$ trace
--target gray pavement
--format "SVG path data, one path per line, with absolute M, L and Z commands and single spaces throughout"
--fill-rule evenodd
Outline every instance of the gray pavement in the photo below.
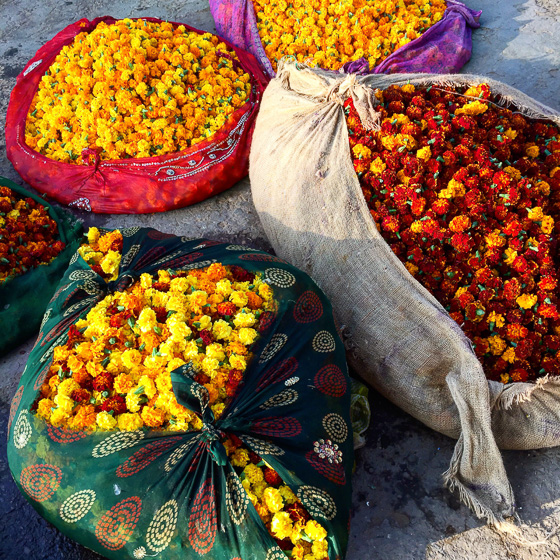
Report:
M 426 428 L 372 391 L 370 398 L 372 421 L 365 448 L 358 452 L 354 483 L 351 540 L 347 560 L 377 559 L 382 560 L 504 559 L 535 560 L 560 558 L 560 539 L 555 533 L 560 524 L 560 449 L 504 453 L 505 463 L 516 495 L 519 513 L 524 523 L 522 535 L 525 540 L 544 544 L 520 544 L 520 538 L 498 534 L 473 517 L 442 485 L 441 474 L 447 469 L 454 445 L 453 441 Z M 465 0 L 471 8 L 483 10 L 482 27 L 474 33 L 473 57 L 465 68 L 466 72 L 484 74 L 507 83 L 560 110 L 560 0 Z M 39 47 L 63 27 L 80 18 L 107 15 L 118 17 L 154 16 L 179 21 L 211 31 L 214 27 L 206 0 L 124 0 L 119 3 L 107 0 L 71 1 L 49 0 L 0 0 L 0 124 L 3 129 L 8 100 L 17 75 Z M 9 405 L 33 342 L 29 341 L 0 360 L 0 558 L 34 560 L 90 560 L 100 557 L 68 539 L 38 516 L 18 492 L 10 478 L 5 455 L 6 425 Z M 112 216 L 77 214 L 88 225 L 119 227 L 135 225 L 151 226 L 167 232 L 242 243 L 265 249 L 270 249 L 251 201 L 249 181 L 245 179 L 226 193 L 195 206 L 162 214 L 135 216 Z M 21 180 L 5 156 L 5 145 L 0 137 L 0 174 L 22 184 Z

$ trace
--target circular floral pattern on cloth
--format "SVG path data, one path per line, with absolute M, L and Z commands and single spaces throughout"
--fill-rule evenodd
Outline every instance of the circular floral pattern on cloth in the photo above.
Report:
M 238 245 L 228 245 L 228 246 L 224 248 L 229 251 L 237 251 L 244 252 L 253 251 L 258 252 L 259 250 L 258 249 L 254 249 L 246 246 Z
M 265 270 L 265 277 L 269 284 L 281 288 L 288 288 L 292 286 L 296 283 L 296 279 L 293 274 L 285 270 L 277 268 L 270 268 Z
M 308 511 L 313 517 L 319 517 L 328 520 L 333 520 L 337 513 L 336 505 L 332 497 L 325 491 L 313 486 L 305 485 L 298 488 L 297 492 L 297 496 Z
M 266 560 L 285 560 L 287 557 L 280 547 L 276 546 L 270 548 L 267 553 Z
M 274 312 L 266 311 L 260 315 L 259 321 L 258 332 L 261 333 L 265 332 L 275 321 L 277 316 Z
M 8 422 L 7 430 L 9 434 L 9 432 L 13 419 L 21 401 L 22 396 L 24 391 L 24 387 L 23 385 L 19 387 L 14 396 L 11 403 Z
M 176 528 L 178 515 L 178 503 L 174 500 L 170 500 L 163 505 L 155 514 L 147 530 L 146 541 L 149 548 L 156 553 L 163 551 L 170 543 Z
M 139 430 L 135 431 L 127 432 L 120 432 L 110 435 L 97 445 L 96 445 L 92 451 L 92 457 L 99 458 L 105 457 L 122 449 L 125 449 L 133 446 L 144 438 L 144 432 Z
M 88 432 L 84 431 L 76 431 L 59 427 L 55 427 L 51 425 L 47 425 L 47 432 L 50 439 L 55 442 L 64 444 L 69 443 L 73 443 L 85 438 L 88 436 Z
M 69 523 L 73 523 L 83 518 L 90 510 L 96 498 L 96 491 L 89 489 L 76 492 L 67 498 L 62 504 L 59 510 L 60 515 L 63 520 Z
M 121 549 L 131 537 L 138 521 L 142 507 L 142 500 L 138 497 L 134 496 L 123 500 L 104 513 L 97 525 L 95 529 L 95 535 L 99 542 L 106 548 L 113 551 Z
M 200 555 L 206 554 L 212 549 L 215 539 L 217 527 L 217 518 L 214 486 L 211 479 L 208 479 L 203 482 L 196 495 L 191 508 L 188 526 L 188 533 L 189 541 L 196 552 Z
M 125 228 L 124 228 L 120 230 L 124 238 L 125 237 L 131 237 L 138 233 L 139 232 L 141 228 L 136 226 Z
M 14 444 L 17 449 L 21 449 L 25 447 L 31 437 L 32 433 L 32 428 L 30 423 L 28 419 L 28 410 L 22 410 L 19 415 L 14 427 L 13 438 Z
M 136 452 L 121 465 L 117 469 L 116 473 L 118 477 L 126 477 L 134 475 L 146 467 L 176 443 L 182 440 L 182 438 L 178 436 L 174 437 L 164 438 L 160 440 L 152 442 Z
M 300 434 L 302 430 L 302 426 L 297 418 L 286 416 L 287 417 L 278 416 L 276 417 L 267 417 L 253 422 L 252 427 L 252 431 L 257 434 L 273 437 L 290 438 L 295 437 Z
M 291 389 L 287 389 L 273 396 L 263 403 L 260 407 L 262 409 L 268 409 L 282 406 L 286 406 L 292 404 L 297 401 L 299 396 L 297 391 Z
M 238 476 L 234 473 L 229 473 L 227 477 L 227 486 L 226 503 L 229 515 L 232 520 L 236 525 L 240 525 L 246 517 L 247 509 L 249 501 L 249 497 Z
M 36 391 L 40 389 L 46 378 L 50 368 L 50 363 L 47 363 L 38 375 L 35 381 L 33 386 Z
M 332 440 L 338 443 L 343 443 L 346 439 L 348 435 L 348 427 L 343 417 L 338 414 L 334 413 L 328 413 L 323 419 L 323 426 Z
M 334 364 L 330 364 L 320 369 L 316 374 L 314 378 L 314 383 L 317 389 L 328 396 L 335 397 L 341 397 L 347 392 L 347 383 L 344 374 L 340 368 Z
M 180 446 L 171 453 L 164 466 L 164 470 L 169 473 L 181 460 L 187 453 L 190 448 L 198 441 L 193 439 Z
M 305 458 L 311 465 L 311 466 L 323 476 L 332 482 L 339 485 L 346 485 L 346 480 L 345 471 L 343 465 L 339 463 L 332 463 L 320 458 L 316 452 L 313 450 L 306 453 Z
M 336 344 L 335 340 L 333 336 L 330 332 L 322 330 L 318 332 L 314 337 L 312 343 L 312 348 L 317 352 L 324 353 L 333 352 L 336 348 Z
M 268 343 L 262 351 L 260 355 L 259 362 L 261 364 L 271 360 L 282 348 L 286 343 L 288 339 L 287 335 L 281 333 L 277 333 L 273 335 Z
M 295 321 L 301 324 L 305 324 L 313 322 L 319 319 L 323 314 L 323 306 L 319 297 L 315 292 L 309 290 L 300 295 L 296 303 L 293 313 Z
M 20 483 L 27 495 L 37 502 L 42 502 L 48 500 L 55 493 L 59 486 L 62 478 L 62 470 L 56 466 L 48 464 L 38 464 L 29 466 L 22 470 L 20 477 Z
M 257 393 L 270 385 L 283 382 L 294 374 L 298 368 L 298 362 L 295 357 L 290 357 L 275 365 L 269 369 L 262 375 L 256 388 Z
M 273 444 L 250 436 L 243 435 L 239 438 L 253 451 L 259 455 L 264 455 L 279 456 L 284 455 L 285 452 L 279 447 Z

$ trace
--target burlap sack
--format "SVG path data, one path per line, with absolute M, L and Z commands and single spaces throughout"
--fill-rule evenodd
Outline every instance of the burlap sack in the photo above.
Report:
M 560 378 L 544 378 L 535 383 L 517 383 L 507 386 L 487 380 L 467 338 L 436 299 L 411 276 L 380 235 L 369 212 L 351 160 L 343 103 L 351 95 L 364 124 L 375 125 L 376 116 L 371 88 L 385 88 L 392 84 L 469 84 L 488 83 L 504 104 L 514 103 L 523 114 L 532 117 L 546 117 L 560 124 L 560 115 L 514 89 L 493 80 L 467 75 L 400 74 L 364 76 L 336 74 L 314 69 L 286 60 L 266 90 L 257 122 L 250 158 L 250 176 L 255 206 L 270 241 L 278 255 L 308 272 L 331 298 L 346 341 L 350 363 L 359 374 L 385 396 L 426 425 L 458 440 L 445 481 L 477 515 L 495 523 L 514 512 L 514 496 L 498 449 L 529 449 L 557 446 L 560 442 Z

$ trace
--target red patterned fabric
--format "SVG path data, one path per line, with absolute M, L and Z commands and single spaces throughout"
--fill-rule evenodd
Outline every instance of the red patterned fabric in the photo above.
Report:
M 184 151 L 157 157 L 101 161 L 97 158 L 90 158 L 89 164 L 80 165 L 57 162 L 42 155 L 25 144 L 25 125 L 27 114 L 41 78 L 64 46 L 69 45 L 78 33 L 93 30 L 101 21 L 112 24 L 116 19 L 104 16 L 90 21 L 85 18 L 68 26 L 40 48 L 17 79 L 16 85 L 11 95 L 6 120 L 6 144 L 8 157 L 22 178 L 40 192 L 45 193 L 61 203 L 81 209 L 101 213 L 146 213 L 164 211 L 193 204 L 228 189 L 247 174 L 250 145 L 256 116 L 266 80 L 254 57 L 221 38 L 229 48 L 234 49 L 243 69 L 251 75 L 253 88 L 250 100 L 234 112 L 226 124 L 212 137 Z M 200 33 L 204 32 L 185 25 L 188 30 Z M 155 18 L 142 18 L 152 22 L 161 22 Z M 172 21 L 173 25 L 184 25 Z

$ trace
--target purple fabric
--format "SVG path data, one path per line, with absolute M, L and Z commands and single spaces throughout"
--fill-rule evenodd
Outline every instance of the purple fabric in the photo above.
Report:
M 342 68 L 346 72 L 354 72 L 362 74 L 373 73 L 453 73 L 459 71 L 470 58 L 472 49 L 472 29 L 480 27 L 479 18 L 482 12 L 472 10 L 457 0 L 447 0 L 447 8 L 442 19 L 416 39 L 398 49 L 371 71 L 365 58 L 348 63 Z M 250 52 L 257 58 L 268 78 L 274 77 L 275 73 L 267 57 L 258 33 L 256 18 L 251 0 L 209 0 L 212 14 L 219 34 L 235 45 Z

